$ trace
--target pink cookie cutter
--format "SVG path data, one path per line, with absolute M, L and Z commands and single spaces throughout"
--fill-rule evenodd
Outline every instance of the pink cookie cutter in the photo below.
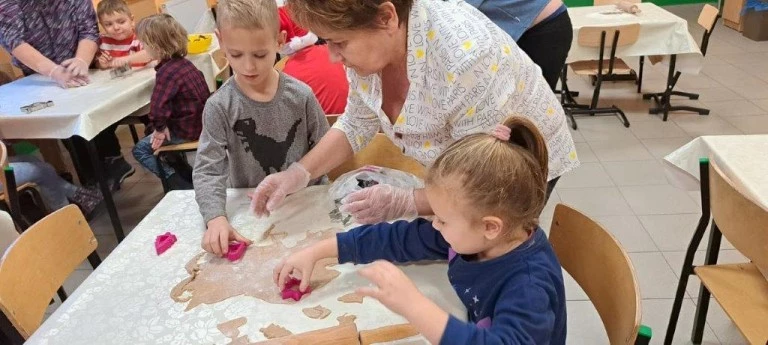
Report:
M 286 281 L 285 287 L 281 293 L 282 300 L 292 299 L 295 301 L 299 301 L 303 296 L 311 293 L 311 287 L 308 286 L 306 292 L 301 292 L 298 288 L 301 281 L 295 278 L 291 277 Z
M 155 245 L 157 255 L 160 255 L 169 249 L 177 240 L 176 236 L 170 232 L 166 232 L 165 234 L 156 236 Z
M 231 242 L 228 247 L 227 258 L 233 262 L 241 259 L 244 254 L 247 247 L 247 244 L 243 242 Z

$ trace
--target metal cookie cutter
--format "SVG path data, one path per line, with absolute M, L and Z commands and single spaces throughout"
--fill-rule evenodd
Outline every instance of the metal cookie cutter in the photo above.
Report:
M 120 67 L 115 68 L 110 71 L 110 75 L 112 79 L 123 77 L 124 77 L 131 74 L 132 73 L 132 69 L 129 65 L 125 65 Z
M 21 111 L 28 114 L 43 109 L 54 106 L 54 102 L 52 101 L 47 101 L 43 102 L 37 102 L 24 106 L 20 107 Z

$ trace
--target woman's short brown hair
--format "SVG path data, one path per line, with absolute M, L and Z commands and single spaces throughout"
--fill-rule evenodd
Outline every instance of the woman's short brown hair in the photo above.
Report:
M 143 19 L 138 23 L 136 31 L 138 39 L 156 55 L 155 58 L 164 59 L 179 57 L 183 57 L 187 55 L 187 42 L 188 44 L 187 31 L 173 17 L 167 14 L 156 14 Z
M 443 152 L 429 169 L 426 180 L 427 185 L 453 181 L 462 189 L 462 195 L 471 209 L 467 213 L 480 217 L 491 214 L 500 218 L 513 229 L 520 226 L 529 231 L 538 225 L 538 218 L 546 203 L 546 196 L 548 169 L 548 155 L 545 141 L 536 126 L 529 119 L 519 116 L 513 116 L 506 119 L 503 125 L 509 128 L 511 133 L 509 141 L 503 141 L 489 134 L 481 133 L 468 136 L 454 143 Z
M 380 5 L 390 1 L 395 7 L 400 25 L 406 23 L 414 0 L 287 0 L 286 5 L 294 21 L 300 26 L 313 30 L 319 28 L 335 30 L 348 30 L 376 28 L 376 19 L 380 12 Z

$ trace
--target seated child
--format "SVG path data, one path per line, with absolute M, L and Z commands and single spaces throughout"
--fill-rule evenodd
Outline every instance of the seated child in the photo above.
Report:
M 310 175 L 298 161 L 313 147 L 328 130 L 328 123 L 320 106 L 307 85 L 275 70 L 273 63 L 278 50 L 283 41 L 279 32 L 278 13 L 275 0 L 219 0 L 217 7 L 217 37 L 235 75 L 207 101 L 203 115 L 203 126 L 193 176 L 196 198 L 207 229 L 202 240 L 202 246 L 206 251 L 220 255 L 227 253 L 229 240 L 251 243 L 231 227 L 225 210 L 227 188 L 255 188 L 267 175 L 288 169 L 302 172 L 306 179 L 302 184 L 309 185 Z
M 404 273 L 389 262 L 378 262 L 361 270 L 360 274 L 373 282 L 378 288 L 360 288 L 356 292 L 377 299 L 391 310 L 403 316 L 433 344 L 566 344 L 566 301 L 560 265 L 537 219 L 545 205 L 547 180 L 547 149 L 540 133 L 532 122 L 522 117 L 510 117 L 491 134 L 473 134 L 453 144 L 439 156 L 427 173 L 426 195 L 436 214 L 433 222 L 420 218 L 410 222 L 402 221 L 361 226 L 294 253 L 275 268 L 274 277 L 281 291 L 289 275 L 301 279 L 300 289 L 304 291 L 310 280 L 313 267 L 319 259 L 338 256 L 340 263 L 369 263 L 380 259 L 396 262 L 448 259 L 448 276 L 451 284 L 468 311 L 469 322 L 463 322 L 448 314 L 420 293 Z
M 97 17 L 106 34 L 101 36 L 99 40 L 99 52 L 97 56 L 96 63 L 97 68 L 102 69 L 107 69 L 129 65 L 133 67 L 142 67 L 148 63 L 151 59 L 148 54 L 143 48 L 134 31 L 134 20 L 131 12 L 124 0 L 101 0 L 97 7 Z
M 152 59 L 160 61 L 156 67 L 156 79 L 150 102 L 150 124 L 154 131 L 134 146 L 133 155 L 142 166 L 159 176 L 162 167 L 170 189 L 192 189 L 192 183 L 184 178 L 165 162 L 159 167 L 153 152 L 165 144 L 178 144 L 198 140 L 202 129 L 202 112 L 210 93 L 203 73 L 198 70 L 193 63 L 186 59 L 187 51 L 187 32 L 171 15 L 159 14 L 145 18 L 139 22 L 137 34 L 145 49 Z

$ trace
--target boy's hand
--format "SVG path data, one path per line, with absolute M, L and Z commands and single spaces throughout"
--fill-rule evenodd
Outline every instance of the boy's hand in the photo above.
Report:
M 153 151 L 154 150 L 156 150 L 163 146 L 164 142 L 170 140 L 170 135 L 168 127 L 165 128 L 165 129 L 161 131 L 156 130 L 152 133 L 151 142 Z
M 204 250 L 219 256 L 227 255 L 228 249 L 229 241 L 236 241 L 243 242 L 249 245 L 253 242 L 252 241 L 244 237 L 235 230 L 224 216 L 220 216 L 209 221 L 207 225 L 207 229 L 203 237 L 201 245 Z
M 111 66 L 110 61 L 111 63 L 112 58 L 110 54 L 105 51 L 103 51 L 98 55 L 96 64 L 98 69 L 109 69 Z
M 117 68 L 125 66 L 130 64 L 130 59 L 127 55 L 126 57 L 113 58 L 110 62 L 110 66 L 113 68 Z
M 268 216 L 270 212 L 277 208 L 287 195 L 298 191 L 306 187 L 310 180 L 311 174 L 298 162 L 294 162 L 284 171 L 269 175 L 258 185 L 254 192 L 250 195 L 252 200 L 250 207 L 259 217 Z
M 291 276 L 301 280 L 299 291 L 304 292 L 309 285 L 314 267 L 318 260 L 314 246 L 310 246 L 292 254 L 280 262 L 273 270 L 273 279 L 281 291 L 284 289 L 286 281 Z
M 407 312 L 426 299 L 416 287 L 412 281 L 404 274 L 404 272 L 390 262 L 382 261 L 378 261 L 358 271 L 358 273 L 365 278 L 369 280 L 377 286 L 376 288 L 366 287 L 357 289 L 356 292 L 361 295 L 375 298 L 392 311 L 400 315 L 407 315 Z

